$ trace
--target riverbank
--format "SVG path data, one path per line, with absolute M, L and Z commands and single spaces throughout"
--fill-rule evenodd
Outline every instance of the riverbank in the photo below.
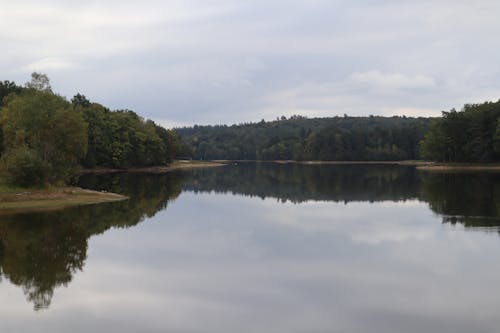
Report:
M 113 193 L 93 191 L 75 187 L 63 187 L 61 188 L 39 189 L 4 189 L 0 190 L 0 213 L 25 212 L 47 210 L 53 210 L 60 209 L 72 206 L 77 206 L 119 201 L 128 199 L 128 197 Z
M 218 167 L 223 166 L 228 164 L 228 162 L 220 161 L 201 161 L 179 160 L 174 162 L 167 166 L 146 167 L 142 168 L 117 169 L 109 168 L 101 168 L 85 169 L 81 170 L 81 174 L 86 174 L 90 173 L 94 174 L 117 173 L 121 173 L 125 172 L 130 173 L 164 173 L 173 171 L 178 170 L 184 170 L 202 168 Z

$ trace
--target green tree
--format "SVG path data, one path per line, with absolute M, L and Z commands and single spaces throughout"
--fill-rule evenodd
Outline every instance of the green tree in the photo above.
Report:
M 5 161 L 9 160 L 11 155 L 20 149 L 28 149 L 30 156 L 35 154 L 47 169 L 47 181 L 52 183 L 63 180 L 67 180 L 74 172 L 78 166 L 79 159 L 85 155 L 87 148 L 87 127 L 80 110 L 75 108 L 63 98 L 45 90 L 28 89 L 20 94 L 9 96 L 3 109 L 1 117 L 1 124 L 4 137 Z
M 21 92 L 23 88 L 19 86 L 17 86 L 14 82 L 10 81 L 0 81 L 0 107 L 4 106 L 3 105 L 3 99 L 10 94 L 13 93 L 17 94 Z
M 80 106 L 85 108 L 86 107 L 90 107 L 91 103 L 85 96 L 79 93 L 78 93 L 71 99 L 71 103 L 75 106 Z

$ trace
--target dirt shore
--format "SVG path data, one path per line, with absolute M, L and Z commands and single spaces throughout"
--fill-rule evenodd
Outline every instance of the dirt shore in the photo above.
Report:
M 74 187 L 63 187 L 65 188 L 45 189 L 29 189 L 5 193 L 0 193 L 0 215 L 3 213 L 40 211 L 43 210 L 54 210 L 72 206 L 76 206 L 118 201 L 129 199 L 127 197 L 114 193 L 93 191 Z

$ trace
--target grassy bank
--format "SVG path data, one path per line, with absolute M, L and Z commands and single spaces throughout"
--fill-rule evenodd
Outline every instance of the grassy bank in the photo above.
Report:
M 93 191 L 74 187 L 69 187 L 42 189 L 30 189 L 14 188 L 4 185 L 0 185 L 0 214 L 4 213 L 37 211 L 42 210 L 52 210 L 59 209 L 71 206 L 76 206 L 93 204 L 125 200 L 127 197 L 113 193 Z

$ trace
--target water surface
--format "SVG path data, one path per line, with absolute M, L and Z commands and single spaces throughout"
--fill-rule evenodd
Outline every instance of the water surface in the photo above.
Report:
M 54 212 L 0 216 L 0 317 L 1 332 L 276 332 L 496 332 L 500 324 L 497 282 L 500 278 L 500 176 L 496 174 L 421 174 L 412 167 L 363 165 L 315 166 L 260 164 L 239 164 L 225 167 L 159 175 L 137 175 L 87 176 L 79 180 L 83 186 L 127 194 L 132 198 L 125 202 L 75 208 Z

